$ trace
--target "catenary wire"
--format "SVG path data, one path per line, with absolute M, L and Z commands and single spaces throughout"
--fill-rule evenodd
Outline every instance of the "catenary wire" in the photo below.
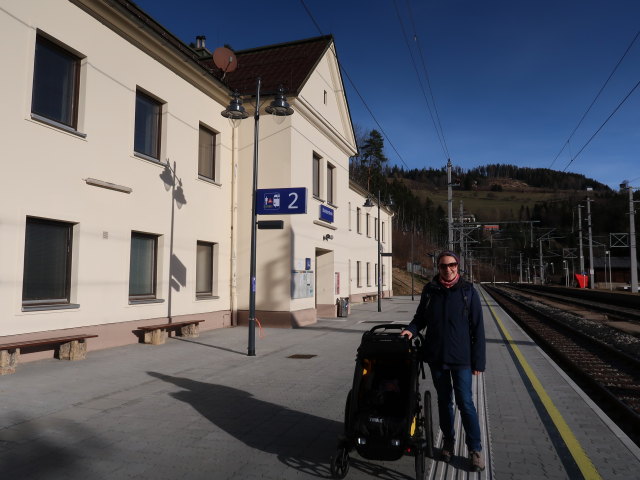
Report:
M 592 135 L 589 139 L 576 154 L 568 163 L 563 171 L 566 171 L 571 164 L 582 152 L 589 144 L 606 124 L 639 86 L 640 86 L 640 80 L 635 85 L 629 92 L 620 102 L 617 106 L 607 118 L 600 126 Z
M 564 144 L 552 162 L 549 168 L 551 168 L 567 146 L 578 129 L 595 103 L 603 91 L 610 80 L 613 76 L 624 59 L 640 35 L 640 29 L 634 37 L 608 77 L 585 112 L 583 114 L 577 125 L 573 130 Z
M 385 138 L 400 160 L 408 170 L 409 167 L 389 137 L 386 133 L 362 95 L 351 78 L 343 64 L 339 60 L 334 51 L 335 58 L 340 69 L 344 74 L 366 109 L 380 130 L 381 133 Z M 318 31 L 321 35 L 325 35 L 315 19 L 313 15 L 303 0 L 299 0 Z
M 427 108 L 444 154 L 448 160 L 449 156 L 444 139 L 444 135 L 439 127 L 439 120 L 436 122 L 433 111 L 436 107 L 432 94 L 431 96 L 433 104 L 433 109 L 432 109 L 427 96 L 426 91 L 416 64 L 413 52 L 407 40 L 407 36 L 400 12 L 398 8 L 396 0 L 393 1 L 394 5 L 402 32 L 402 36 L 410 56 L 412 65 L 416 74 Z M 430 86 L 429 89 L 431 91 Z
M 413 19 L 414 16 L 410 4 L 409 0 L 407 0 L 407 5 L 409 12 L 409 16 L 413 32 L 413 37 L 420 55 L 422 65 L 431 99 L 433 105 L 438 126 L 444 147 L 445 152 L 447 159 L 451 158 L 441 122 L 437 106 L 431 85 L 430 78 L 426 64 L 425 58 L 415 26 Z

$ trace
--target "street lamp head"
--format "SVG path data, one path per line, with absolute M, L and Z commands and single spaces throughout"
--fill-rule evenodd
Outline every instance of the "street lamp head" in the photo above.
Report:
M 267 113 L 278 116 L 289 116 L 293 114 L 294 110 L 290 106 L 287 101 L 285 95 L 284 87 L 280 85 L 277 93 L 274 99 L 270 104 L 265 110 Z
M 365 203 L 364 202 L 363 207 L 370 208 L 374 206 L 373 202 L 370 197 L 367 197 Z
M 237 91 L 232 94 L 232 98 L 229 105 L 221 114 L 223 117 L 227 118 L 232 121 L 237 120 L 242 120 L 248 118 L 249 115 L 244 108 L 242 99 Z

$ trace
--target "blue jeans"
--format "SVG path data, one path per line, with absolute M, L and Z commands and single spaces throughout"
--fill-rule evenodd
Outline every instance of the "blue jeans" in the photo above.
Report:
M 455 391 L 455 401 L 461 415 L 462 424 L 466 434 L 466 446 L 471 451 L 482 451 L 478 415 L 472 397 L 472 373 L 470 368 L 466 368 L 455 370 L 437 368 L 430 365 L 432 377 L 437 394 L 438 409 L 439 413 L 440 425 L 445 441 L 451 441 L 455 439 L 453 397 Z

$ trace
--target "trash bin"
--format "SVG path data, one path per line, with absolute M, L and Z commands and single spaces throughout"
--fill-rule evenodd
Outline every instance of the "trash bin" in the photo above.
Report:
M 337 313 L 338 317 L 348 317 L 348 314 L 349 302 L 348 298 L 341 298 L 337 299 Z

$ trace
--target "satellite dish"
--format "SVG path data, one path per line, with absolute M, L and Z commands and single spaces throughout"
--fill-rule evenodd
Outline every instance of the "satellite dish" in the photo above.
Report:
M 230 49 L 226 47 L 219 47 L 214 51 L 213 56 L 213 60 L 215 65 L 221 70 L 225 73 L 232 72 L 237 68 L 237 61 L 235 53 Z

